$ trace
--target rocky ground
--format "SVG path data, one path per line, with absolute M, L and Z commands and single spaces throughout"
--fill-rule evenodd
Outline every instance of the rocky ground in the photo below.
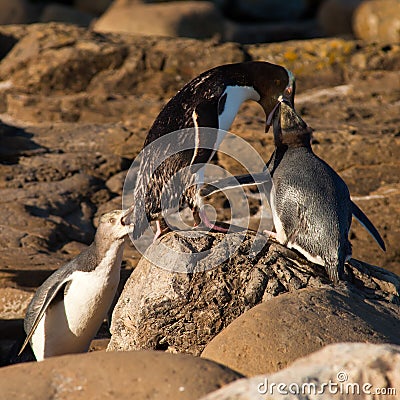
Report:
M 122 188 L 128 168 L 140 150 L 149 127 L 165 102 L 188 81 L 203 71 L 219 64 L 249 60 L 266 60 L 284 65 L 293 71 L 297 78 L 296 109 L 314 129 L 314 151 L 336 169 L 347 183 L 354 200 L 372 220 L 386 241 L 387 251 L 383 253 L 358 223 L 354 221 L 351 233 L 354 257 L 400 274 L 400 182 L 400 72 L 400 46 L 396 44 L 375 44 L 339 39 L 320 39 L 259 45 L 241 45 L 213 40 L 205 41 L 94 33 L 88 30 L 65 25 L 47 24 L 41 25 L 0 27 L 0 186 L 1 190 L 0 239 L 0 329 L 3 349 L 9 345 L 21 325 L 21 319 L 32 292 L 50 273 L 82 250 L 94 237 L 96 219 L 102 212 L 121 207 Z M 246 139 L 267 161 L 273 148 L 271 134 L 264 134 L 265 118 L 258 104 L 246 103 L 241 109 L 231 131 Z M 125 253 L 123 278 L 127 277 L 140 259 L 140 254 L 131 246 Z M 223 196 L 217 196 L 209 201 L 217 210 L 219 220 L 229 215 Z M 216 163 L 233 173 L 241 172 L 228 157 L 219 154 Z M 252 199 L 252 213 L 257 214 L 259 201 Z

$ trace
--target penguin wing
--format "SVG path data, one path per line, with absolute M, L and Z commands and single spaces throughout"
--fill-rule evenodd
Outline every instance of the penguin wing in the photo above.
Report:
M 18 354 L 18 356 L 22 353 L 31 338 L 49 306 L 54 302 L 62 300 L 64 296 L 65 289 L 69 284 L 71 280 L 71 276 L 68 272 L 68 275 L 63 278 L 65 279 L 58 280 L 60 274 L 55 273 L 49 277 L 49 283 L 56 278 L 56 282 L 48 289 L 47 293 L 43 293 L 43 291 L 39 289 L 32 300 L 32 302 L 29 307 L 32 315 L 32 317 L 36 314 L 35 318 L 30 328 L 26 338 Z
M 148 146 L 143 149 L 143 157 L 139 169 L 138 178 L 134 192 L 135 205 L 131 220 L 135 226 L 133 236 L 134 240 L 139 238 L 145 231 L 150 221 L 154 216 L 169 208 L 177 208 L 180 203 L 181 196 L 194 182 L 193 175 L 206 163 L 210 160 L 215 152 L 218 135 L 218 106 L 216 101 L 199 103 L 179 131 L 170 136 L 166 133 L 162 135 L 160 141 L 148 143 Z
M 369 233 L 374 239 L 376 241 L 383 251 L 386 251 L 385 243 L 377 230 L 372 223 L 360 208 L 352 201 L 351 202 L 351 210 L 352 214 Z
M 206 184 L 201 188 L 200 193 L 201 197 L 206 197 L 218 192 L 225 190 L 242 186 L 248 186 L 266 183 L 271 181 L 269 174 L 264 173 L 247 174 L 230 177 L 214 181 Z

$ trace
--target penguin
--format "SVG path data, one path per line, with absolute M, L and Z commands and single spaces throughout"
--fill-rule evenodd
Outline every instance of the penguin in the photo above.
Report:
M 169 203 L 182 207 L 188 205 L 192 211 L 196 226 L 202 222 L 209 228 L 225 232 L 226 229 L 211 223 L 203 211 L 202 197 L 198 195 L 204 175 L 204 165 L 210 161 L 233 121 L 242 103 L 247 100 L 254 100 L 261 105 L 265 112 L 268 131 L 271 118 L 271 113 L 281 97 L 293 104 L 295 92 L 295 80 L 293 74 L 282 66 L 260 61 L 251 61 L 240 63 L 221 65 L 203 73 L 184 86 L 163 108 L 150 129 L 144 144 L 143 158 L 140 163 L 137 181 L 133 193 L 134 202 L 128 209 L 126 223 L 130 220 L 134 227 L 132 239 L 138 239 L 145 231 L 150 221 L 157 221 L 157 230 L 154 240 L 168 229 L 164 216 Z M 158 164 L 165 153 L 165 145 L 145 151 L 149 145 L 168 134 L 179 131 L 174 144 L 177 152 Z M 163 189 L 173 176 L 182 170 L 186 170 L 180 176 L 174 190 L 169 190 L 166 203 L 162 201 Z M 192 128 L 194 135 L 193 144 L 190 149 L 179 151 L 180 145 L 179 141 L 185 136 L 188 128 Z
M 385 245 L 383 240 L 376 229 L 363 212 L 351 201 L 349 190 L 346 184 L 332 168 L 314 153 L 311 147 L 311 137 L 312 131 L 296 112 L 290 104 L 284 101 L 280 101 L 279 105 L 272 116 L 275 150 L 266 166 L 273 183 L 270 193 L 270 202 L 277 241 L 289 248 L 295 249 L 312 262 L 324 267 L 330 279 L 336 284 L 343 276 L 345 262 L 352 256 L 352 248 L 348 237 L 353 214 L 369 232 L 385 252 Z
M 88 351 L 90 343 L 100 327 L 113 301 L 120 278 L 120 270 L 125 240 L 129 232 L 129 226 L 122 224 L 122 219 L 126 214 L 120 210 L 116 210 L 103 215 L 100 219 L 93 243 L 75 258 L 54 272 L 37 290 L 28 307 L 24 321 L 24 329 L 27 336 L 19 352 L 19 357 L 29 342 L 37 361 L 41 361 L 46 358 L 59 355 L 73 353 L 79 353 Z

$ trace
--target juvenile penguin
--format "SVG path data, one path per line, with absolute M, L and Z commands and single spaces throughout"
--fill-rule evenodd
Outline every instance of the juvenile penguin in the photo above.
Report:
M 113 301 L 120 278 L 120 270 L 125 240 L 129 232 L 129 227 L 122 224 L 123 211 L 117 210 L 105 214 L 101 217 L 93 243 L 75 258 L 54 272 L 37 290 L 28 307 L 24 321 L 24 327 L 27 337 L 19 353 L 20 355 L 29 341 L 37 361 L 40 361 L 48 357 L 65 354 L 87 352 L 91 341 L 97 332 Z
M 319 265 L 324 266 L 331 280 L 336 284 L 343 275 L 345 261 L 351 257 L 352 251 L 348 236 L 353 215 L 364 225 L 384 251 L 386 247 L 381 237 L 373 225 L 365 215 L 351 200 L 347 185 L 331 167 L 313 153 L 311 146 L 311 130 L 290 105 L 282 101 L 273 115 L 273 129 L 275 145 L 275 150 L 267 165 L 267 169 L 272 179 L 273 185 L 270 195 L 270 202 L 276 233 L 276 239 L 282 244 L 299 251 L 309 260 Z
M 133 193 L 134 202 L 127 213 L 134 226 L 133 239 L 137 239 L 144 233 L 149 221 L 157 221 L 157 236 L 167 229 L 163 214 L 167 202 L 190 206 L 196 225 L 202 221 L 210 228 L 227 231 L 209 222 L 202 208 L 202 198 L 198 194 L 204 175 L 204 165 L 210 161 L 234 119 L 242 103 L 250 99 L 259 103 L 264 110 L 269 125 L 272 111 L 281 97 L 293 103 L 295 91 L 295 81 L 293 75 L 284 67 L 264 62 L 246 62 L 219 66 L 203 73 L 184 86 L 164 107 L 153 124 L 144 143 L 144 149 L 158 139 L 172 132 L 180 131 L 179 135 L 185 135 L 185 128 L 193 128 L 195 135 L 192 148 L 181 151 L 179 136 L 174 139 L 175 153 L 160 163 L 168 143 L 144 153 L 139 168 L 138 178 Z M 176 191 L 170 191 L 166 202 L 162 202 L 162 191 L 169 180 L 186 167 L 186 172 L 180 175 Z

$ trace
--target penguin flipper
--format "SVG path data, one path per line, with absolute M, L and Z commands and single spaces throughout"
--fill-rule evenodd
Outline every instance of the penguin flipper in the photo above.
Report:
M 224 179 L 222 179 L 209 183 L 205 184 L 200 190 L 200 196 L 205 197 L 209 196 L 217 192 L 225 190 L 242 186 L 249 186 L 253 185 L 266 183 L 271 180 L 268 174 L 264 173 L 256 173 L 254 174 L 247 174 L 236 176 L 229 177 Z
M 37 327 L 44 315 L 46 311 L 50 305 L 61 292 L 63 296 L 65 287 L 70 283 L 70 279 L 67 278 L 50 288 L 41 306 L 26 338 L 18 354 L 19 357 L 32 337 Z
M 352 201 L 351 202 L 351 210 L 352 214 L 369 233 L 374 239 L 376 241 L 383 251 L 386 251 L 386 247 L 384 242 L 382 238 L 377 230 L 372 223 L 360 208 Z

